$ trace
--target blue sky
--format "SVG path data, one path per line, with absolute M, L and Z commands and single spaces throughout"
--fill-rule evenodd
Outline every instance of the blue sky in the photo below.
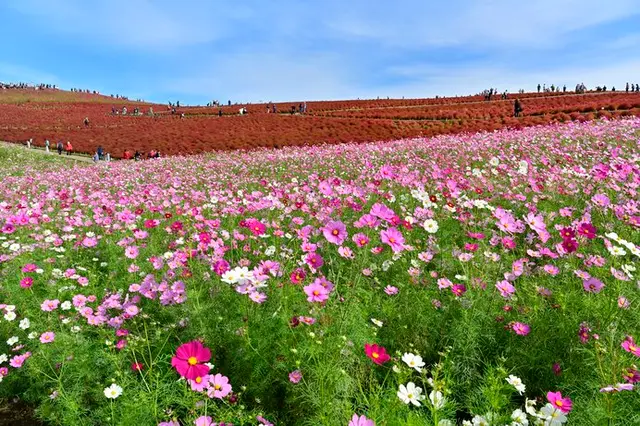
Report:
M 214 99 L 242 102 L 399 97 L 418 97 L 475 93 L 489 87 L 513 91 L 522 88 L 533 90 L 538 82 L 573 87 L 580 81 L 590 86 L 606 84 L 620 89 L 629 81 L 640 82 L 640 0 L 537 0 L 518 2 L 511 0 L 299 0 L 295 1 L 267 0 L 1 0 L 0 5 L 0 81 L 50 82 L 63 88 L 78 87 L 160 102 L 179 100 L 183 103 L 202 104 Z

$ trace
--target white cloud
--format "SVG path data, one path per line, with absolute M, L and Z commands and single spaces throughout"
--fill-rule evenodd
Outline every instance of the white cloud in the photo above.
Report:
M 213 41 L 223 36 L 233 20 L 248 16 L 248 10 L 240 3 L 230 3 L 220 7 L 213 2 L 201 1 L 181 1 L 121 0 L 99 1 L 65 0 L 58 1 L 38 0 L 17 0 L 8 5 L 23 15 L 41 20 L 43 32 L 49 30 L 74 37 L 81 37 L 82 41 L 92 41 L 102 45 L 162 50 Z
M 396 0 L 392 3 L 373 3 L 357 1 L 344 4 L 339 16 L 328 18 L 327 23 L 332 29 L 345 36 L 375 40 L 384 45 L 412 47 L 427 46 L 449 46 L 465 44 L 472 46 L 485 46 L 499 44 L 503 46 L 540 47 L 564 43 L 562 37 L 574 31 L 624 18 L 639 13 L 640 0 L 616 0 L 604 2 L 600 0 L 539 0 L 515 3 L 511 0 L 491 0 L 483 1 L 451 0 L 444 2 L 420 2 Z

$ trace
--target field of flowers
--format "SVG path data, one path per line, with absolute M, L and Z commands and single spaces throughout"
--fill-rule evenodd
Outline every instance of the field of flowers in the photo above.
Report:
M 288 148 L 80 166 L 47 164 L 41 172 L 35 159 L 28 171 L 0 166 L 0 398 L 10 405 L 18 399 L 36 408 L 36 415 L 50 425 L 388 425 L 640 425 L 640 283 L 637 270 L 640 238 L 640 119 L 625 119 L 380 143 Z

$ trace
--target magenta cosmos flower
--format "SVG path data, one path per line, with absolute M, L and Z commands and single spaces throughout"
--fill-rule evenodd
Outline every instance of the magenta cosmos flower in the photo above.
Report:
M 368 357 L 376 364 L 381 365 L 385 363 L 390 360 L 390 356 L 388 354 L 385 348 L 376 344 L 370 344 L 366 343 L 365 346 L 365 352 Z
M 640 346 L 635 343 L 633 337 L 629 336 L 627 336 L 627 338 L 621 343 L 621 347 L 626 351 L 638 357 L 640 357 Z
M 198 377 L 204 377 L 209 371 L 209 367 L 202 364 L 209 361 L 211 357 L 211 353 L 209 349 L 203 346 L 201 342 L 197 341 L 192 341 L 182 345 L 177 349 L 176 354 L 171 361 L 172 365 L 182 377 L 184 377 L 190 380 L 194 380 Z
M 390 246 L 394 253 L 401 252 L 404 248 L 404 238 L 401 232 L 393 227 L 388 229 L 381 231 L 380 236 L 382 242 Z
M 33 278 L 29 277 L 24 277 L 20 282 L 20 286 L 23 288 L 27 289 L 32 287 L 33 283 Z
M 353 416 L 350 421 L 348 425 L 349 426 L 375 426 L 375 422 L 371 419 L 367 419 L 364 415 L 358 416 L 357 414 L 353 414 Z
M 342 245 L 348 235 L 347 233 L 345 224 L 340 221 L 332 221 L 327 223 L 323 229 L 323 234 L 328 241 L 334 244 L 338 245 Z
M 569 413 L 572 408 L 572 402 L 570 398 L 563 398 L 560 392 L 548 392 L 547 397 L 548 401 L 557 409 L 565 413 Z
M 512 324 L 512 329 L 516 334 L 524 336 L 528 335 L 530 332 L 530 326 L 526 324 L 520 322 L 516 322 Z
M 327 300 L 329 295 L 329 290 L 320 283 L 318 281 L 314 281 L 313 283 L 303 287 L 306 295 L 308 296 L 307 299 L 310 302 L 323 302 Z

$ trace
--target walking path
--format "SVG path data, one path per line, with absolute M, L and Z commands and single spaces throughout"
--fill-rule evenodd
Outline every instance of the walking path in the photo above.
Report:
M 26 147 L 26 144 L 22 143 L 15 143 L 0 141 L 0 146 L 16 147 L 31 151 L 32 152 L 40 153 L 46 155 L 54 155 L 58 156 L 57 152 L 54 146 L 54 150 L 50 148 L 50 152 L 48 154 L 44 148 L 45 147 L 33 146 L 30 149 Z M 82 162 L 93 163 L 93 159 L 87 155 L 79 154 L 75 154 L 67 155 L 64 151 L 63 154 L 58 157 L 65 158 Z

